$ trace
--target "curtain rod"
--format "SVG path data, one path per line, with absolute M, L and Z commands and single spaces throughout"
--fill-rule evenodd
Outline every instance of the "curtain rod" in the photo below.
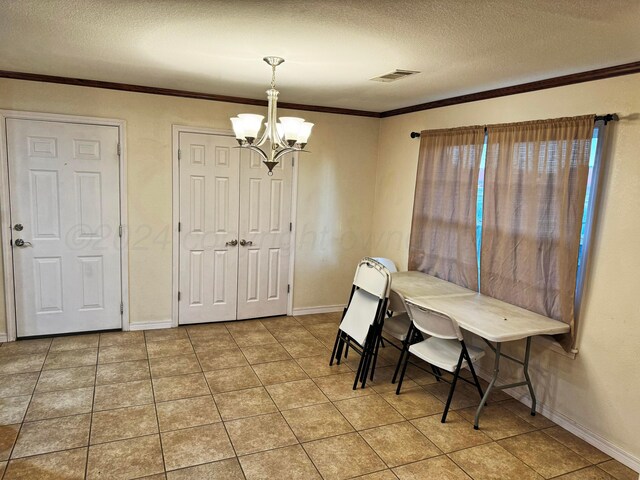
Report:
M 619 119 L 618 115 L 614 113 L 613 114 L 599 115 L 595 116 L 594 121 L 595 122 L 599 121 L 603 121 L 605 125 L 609 122 L 614 121 L 618 121 Z M 415 131 L 410 133 L 410 136 L 412 139 L 420 137 L 420 133 Z M 487 127 L 486 126 L 485 129 L 485 133 L 487 129 Z

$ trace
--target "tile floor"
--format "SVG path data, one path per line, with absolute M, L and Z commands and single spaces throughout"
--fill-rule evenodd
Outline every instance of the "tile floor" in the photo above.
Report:
M 531 417 L 525 407 L 501 393 L 494 396 L 482 419 L 480 432 L 471 428 L 477 398 L 475 391 L 460 384 L 446 425 L 439 421 L 448 389 L 418 368 L 410 367 L 400 397 L 389 382 L 398 352 L 389 346 L 381 351 L 376 379 L 363 390 L 351 390 L 357 354 L 340 366 L 327 366 L 339 319 L 336 314 L 277 318 L 142 332 L 92 334 L 17 342 L 0 346 L 0 479 L 224 479 L 470 479 L 637 479 L 639 475 L 541 416 Z

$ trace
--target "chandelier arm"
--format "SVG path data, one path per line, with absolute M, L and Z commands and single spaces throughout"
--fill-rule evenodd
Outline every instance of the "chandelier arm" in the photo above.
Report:
M 246 148 L 259 154 L 261 158 L 265 161 L 267 161 L 269 157 L 265 154 L 263 150 L 254 145 L 245 145 L 247 146 L 239 147 L 240 148 Z
M 285 155 L 292 152 L 301 151 L 299 150 L 291 147 L 287 147 L 277 152 L 274 158 L 274 161 L 277 161 Z

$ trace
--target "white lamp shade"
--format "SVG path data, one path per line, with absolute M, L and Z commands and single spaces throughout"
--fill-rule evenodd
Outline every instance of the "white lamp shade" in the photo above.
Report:
M 304 119 L 296 117 L 280 117 L 280 121 L 283 126 L 285 138 L 288 141 L 298 141 L 301 128 L 304 122 Z
M 308 141 L 309 136 L 310 138 L 311 131 L 314 125 L 313 123 L 307 122 L 303 122 L 299 130 L 297 142 L 301 144 L 306 144 Z
M 245 136 L 244 129 L 244 123 L 241 118 L 235 117 L 231 117 L 233 118 L 230 118 L 236 138 L 242 140 L 244 140 Z
M 238 116 L 242 122 L 245 138 L 257 138 L 261 127 L 264 116 L 255 114 L 239 114 Z

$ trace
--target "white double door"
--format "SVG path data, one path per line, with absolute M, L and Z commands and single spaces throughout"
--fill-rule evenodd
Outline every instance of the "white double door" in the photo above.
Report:
M 289 275 L 292 160 L 289 156 L 275 167 L 270 177 L 257 154 L 239 148 L 234 137 L 212 134 L 179 132 L 179 324 L 189 324 L 263 317 L 286 314 L 288 301 L 288 279 Z
M 119 132 L 118 127 L 8 118 L 6 124 L 13 267 L 17 337 L 121 328 L 121 273 L 119 159 Z

